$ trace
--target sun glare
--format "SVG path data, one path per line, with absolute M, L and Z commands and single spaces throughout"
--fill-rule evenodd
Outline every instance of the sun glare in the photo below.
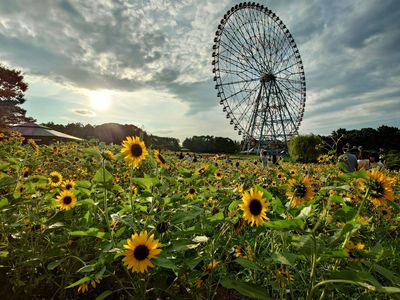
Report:
M 111 93 L 108 91 L 92 91 L 88 93 L 92 107 L 97 110 L 101 111 L 105 111 L 106 110 L 110 107 L 111 103 Z

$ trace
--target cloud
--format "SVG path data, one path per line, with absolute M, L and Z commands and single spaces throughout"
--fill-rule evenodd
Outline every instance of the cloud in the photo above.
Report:
M 92 117 L 96 116 L 96 113 L 90 110 L 86 109 L 74 109 L 73 111 L 75 114 L 87 117 Z
M 26 10 L 26 1 L 0 1 L 0 58 L 11 65 L 22 68 L 30 75 L 44 77 L 61 84 L 83 90 L 107 89 L 132 93 L 149 90 L 167 94 L 171 97 L 187 105 L 186 116 L 192 116 L 216 109 L 218 102 L 211 71 L 211 55 L 214 36 L 219 20 L 236 1 L 228 0 L 215 1 L 211 0 L 198 1 L 192 0 L 107 1 L 87 0 L 34 1 Z M 400 108 L 396 101 L 400 93 L 400 50 L 400 2 L 395 0 L 323 1 L 293 1 L 271 0 L 267 4 L 285 23 L 294 37 L 301 54 L 306 76 L 308 96 L 303 126 L 317 130 L 325 124 L 336 127 L 335 120 L 340 120 L 341 124 L 352 124 L 354 116 L 348 113 L 358 111 L 358 118 L 367 120 L 370 115 L 382 116 L 382 121 L 400 113 Z M 89 110 L 78 109 L 78 114 L 88 116 Z

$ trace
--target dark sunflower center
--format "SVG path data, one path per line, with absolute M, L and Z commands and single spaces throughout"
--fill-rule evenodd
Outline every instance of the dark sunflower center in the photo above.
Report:
M 252 215 L 256 216 L 260 215 L 262 210 L 262 206 L 259 200 L 257 199 L 252 199 L 249 205 L 249 209 Z
M 72 185 L 70 184 L 66 184 L 65 188 L 66 190 L 70 190 L 72 187 Z
M 190 190 L 189 188 L 189 193 L 192 194 L 196 193 L 195 192 L 195 191 L 192 187 Z
M 388 213 L 388 211 L 384 209 L 382 210 L 381 211 L 383 215 L 387 215 Z
M 166 162 L 164 158 L 159 154 L 158 153 L 158 158 L 162 164 L 165 164 Z
M 141 261 L 147 258 L 149 254 L 149 250 L 147 246 L 143 245 L 140 245 L 136 247 L 133 254 L 135 258 L 136 259 L 140 261 Z
M 59 177 L 57 176 L 52 176 L 51 179 L 52 182 L 55 183 L 59 182 Z
M 382 187 L 382 183 L 376 180 L 373 183 L 372 181 L 371 195 L 376 198 L 378 198 L 382 197 L 385 192 L 385 190 L 383 186 Z
M 307 192 L 307 187 L 301 184 L 296 187 L 296 196 L 300 198 L 306 197 L 305 196 Z
M 72 198 L 69 196 L 67 196 L 63 198 L 63 203 L 67 205 L 71 203 L 72 202 Z
M 141 156 L 143 152 L 142 147 L 138 144 L 133 144 L 131 147 L 131 152 L 132 156 L 136 157 L 140 157 Z
M 218 176 L 216 177 L 221 177 L 221 173 L 218 172 L 216 175 Z

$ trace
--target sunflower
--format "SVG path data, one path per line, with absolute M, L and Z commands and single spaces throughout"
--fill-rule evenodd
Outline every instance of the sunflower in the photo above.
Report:
M 290 175 L 293 176 L 297 175 L 297 171 L 295 169 L 291 169 L 290 171 Z
M 105 150 L 103 154 L 104 158 L 105 158 L 109 160 L 115 160 L 115 156 L 112 151 L 108 150 Z
M 385 200 L 394 201 L 394 196 L 392 188 L 392 179 L 384 175 L 378 170 L 373 170 L 368 172 L 368 180 L 364 182 L 364 186 L 369 188 L 369 198 L 375 206 L 380 206 L 386 203 Z
M 294 281 L 294 277 L 288 270 L 287 272 L 283 266 L 282 268 L 275 270 L 273 274 L 274 282 L 282 288 Z
M 384 219 L 389 220 L 391 219 L 391 209 L 390 211 L 389 207 L 381 206 L 379 210 Z
M 196 288 L 200 288 L 201 287 L 203 283 L 203 279 L 201 278 L 197 278 L 194 283 L 194 285 Z
M 207 270 L 211 270 L 215 269 L 220 262 L 218 260 L 214 259 L 208 264 L 207 269 Z
M 190 188 L 188 191 L 188 195 L 186 195 L 190 198 L 193 198 L 196 192 L 197 191 L 193 188 Z
M 162 155 L 161 155 L 159 150 L 154 150 L 154 156 L 156 160 L 160 165 L 161 168 L 167 168 L 167 164 L 166 161 Z
M 217 180 L 221 180 L 222 178 L 222 173 L 220 171 L 216 171 L 214 174 L 214 176 Z
M 64 181 L 63 185 L 62 185 L 65 190 L 70 190 L 75 188 L 76 186 L 75 182 L 71 180 L 68 180 Z
M 60 172 L 54 171 L 50 173 L 50 177 L 48 179 L 51 186 L 52 187 L 57 187 L 61 185 L 63 179 L 61 174 L 59 173 Z
M 79 295 L 80 293 L 85 294 L 87 292 L 89 287 L 87 283 L 84 283 L 80 284 L 77 291 Z
M 196 172 L 198 175 L 202 175 L 206 173 L 207 172 L 209 167 L 208 165 L 205 165 L 203 166 L 196 171 Z
M 243 218 L 249 222 L 253 227 L 254 223 L 257 226 L 261 225 L 264 219 L 269 220 L 266 214 L 269 204 L 263 197 L 263 193 L 260 191 L 252 189 L 248 192 L 244 193 L 242 197 L 243 203 L 239 206 L 244 212 Z
M 364 250 L 365 246 L 365 245 L 360 242 L 359 241 L 356 245 L 354 242 L 350 241 L 348 241 L 345 246 L 344 249 L 348 254 L 350 258 L 350 259 L 354 260 L 359 258 L 362 257 L 363 252 L 367 252 Z
M 298 181 L 294 179 L 289 180 L 289 185 L 291 188 L 291 190 L 287 192 L 287 196 L 292 199 L 291 204 L 296 207 L 300 206 L 301 203 L 309 200 L 313 198 L 314 194 L 314 192 L 311 186 L 311 182 L 309 177 L 305 176 L 301 181 Z
M 100 277 L 97 277 L 93 278 L 90 282 L 91 286 L 94 288 L 96 288 L 97 284 L 99 284 L 101 279 L 103 278 Z
M 281 172 L 277 174 L 277 178 L 279 179 L 283 179 L 285 177 L 283 173 L 282 174 Z
M 68 210 L 74 207 L 75 207 L 77 200 L 73 192 L 68 190 L 64 190 L 66 191 L 61 192 L 59 196 L 58 195 L 56 199 L 57 203 L 61 210 Z
M 140 234 L 136 233 L 132 235 L 130 239 L 127 240 L 127 244 L 123 246 L 126 250 L 123 254 L 124 256 L 123 261 L 127 268 L 133 271 L 142 273 L 147 272 L 147 267 L 155 267 L 150 260 L 160 253 L 162 249 L 157 249 L 161 245 L 158 240 L 154 240 L 154 233 L 150 236 L 147 235 L 147 231 L 142 231 Z
M 143 160 L 145 160 L 147 154 L 147 150 L 145 145 L 144 143 L 139 137 L 135 136 L 136 137 L 127 137 L 127 139 L 123 141 L 121 152 L 125 156 L 125 160 L 127 161 L 129 165 L 133 165 L 136 169 Z

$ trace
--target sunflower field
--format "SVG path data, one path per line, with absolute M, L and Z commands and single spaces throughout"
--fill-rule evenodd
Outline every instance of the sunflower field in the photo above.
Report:
M 128 137 L 121 146 L 93 142 L 73 143 L 58 143 L 41 147 L 32 141 L 25 142 L 16 134 L 10 133 L 0 136 L 0 299 L 280 299 L 400 299 L 400 173 L 392 171 L 373 170 L 345 173 L 335 164 L 323 159 L 317 164 L 294 164 L 281 160 L 275 165 L 263 168 L 256 158 L 204 156 L 195 163 L 178 157 L 176 153 L 147 148 L 139 137 Z

